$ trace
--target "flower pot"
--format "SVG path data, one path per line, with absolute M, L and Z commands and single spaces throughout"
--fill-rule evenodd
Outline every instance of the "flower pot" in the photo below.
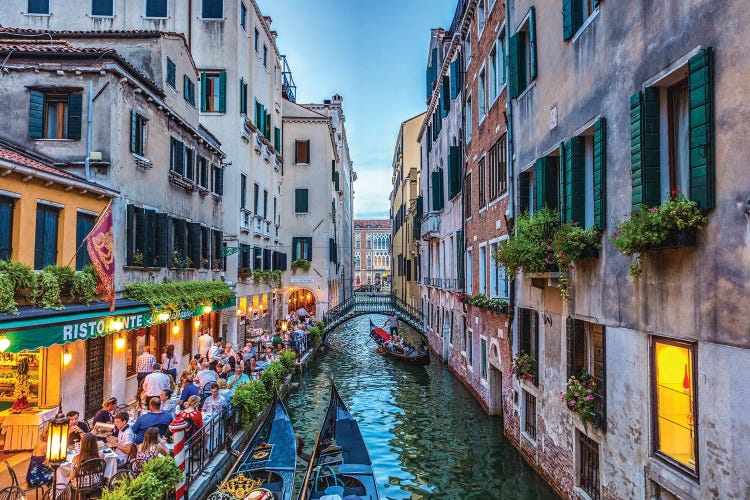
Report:
M 676 229 L 671 232 L 667 240 L 669 246 L 676 247 L 696 246 L 696 228 L 687 228 L 685 229 Z
M 595 259 L 599 258 L 599 248 L 589 245 L 588 245 L 582 250 L 581 254 L 580 259 Z

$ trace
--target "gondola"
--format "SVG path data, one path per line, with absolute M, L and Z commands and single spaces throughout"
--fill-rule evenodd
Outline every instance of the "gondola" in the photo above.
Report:
M 294 486 L 294 476 L 296 464 L 296 447 L 294 431 L 287 410 L 277 393 L 266 417 L 224 480 L 219 486 L 219 490 L 208 496 L 209 500 L 224 500 L 252 498 L 267 500 L 291 500 Z
M 356 498 L 364 500 L 377 500 L 379 497 L 369 454 L 356 421 L 351 414 L 332 383 L 330 401 L 322 427 L 317 436 L 303 484 L 297 500 L 308 500 L 317 499 L 327 495 L 336 495 L 347 500 Z
M 394 351 L 390 351 L 384 344 L 392 338 L 384 329 L 377 327 L 370 320 L 370 336 L 378 346 L 378 352 L 385 355 L 395 358 L 408 363 L 420 365 L 423 364 L 429 364 L 430 361 L 429 354 L 425 349 L 416 349 L 409 354 L 405 354 Z

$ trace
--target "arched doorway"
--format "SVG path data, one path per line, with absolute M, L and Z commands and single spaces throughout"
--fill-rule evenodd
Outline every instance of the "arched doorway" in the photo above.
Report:
M 314 293 L 305 289 L 299 289 L 290 294 L 288 301 L 288 312 L 292 312 L 296 311 L 300 308 L 304 307 L 310 315 L 315 315 L 316 311 L 316 302 Z

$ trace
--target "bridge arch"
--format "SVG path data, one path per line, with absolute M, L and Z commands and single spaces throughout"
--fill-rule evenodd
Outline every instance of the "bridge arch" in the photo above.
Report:
M 407 304 L 392 294 L 356 292 L 353 296 L 326 312 L 323 316 L 326 333 L 348 320 L 358 316 L 370 314 L 390 314 L 391 311 L 395 311 L 398 318 L 415 330 L 424 337 L 424 323 L 422 313 L 419 309 Z

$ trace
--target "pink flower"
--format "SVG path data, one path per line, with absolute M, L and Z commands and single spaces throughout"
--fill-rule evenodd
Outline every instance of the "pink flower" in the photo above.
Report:
M 570 263 L 572 264 L 569 264 L 569 269 L 571 269 L 571 270 L 575 268 L 574 264 Z
M 652 213 L 656 213 L 658 210 L 658 209 L 654 207 L 655 208 L 651 208 L 648 210 Z
M 568 403 L 570 407 L 572 407 L 576 404 L 572 401 L 571 401 Z
M 548 251 L 552 251 L 553 250 L 552 246 L 548 246 L 547 249 Z
M 579 392 L 575 392 L 574 395 L 576 397 L 580 397 L 580 396 Z
M 590 395 L 593 391 L 592 390 L 592 389 L 589 388 L 587 391 Z
M 594 397 L 589 395 L 589 396 L 584 397 L 584 401 L 589 402 L 593 401 Z
M 544 260 L 546 264 L 549 264 L 550 263 L 550 259 L 547 257 L 546 256 Z

